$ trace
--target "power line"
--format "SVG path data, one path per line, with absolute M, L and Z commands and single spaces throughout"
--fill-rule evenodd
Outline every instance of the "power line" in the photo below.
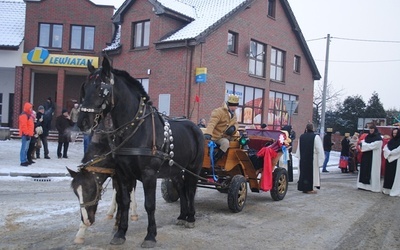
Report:
M 392 60 L 383 60 L 367 61 L 353 61 L 337 60 L 329 60 L 329 62 L 338 63 L 378 63 L 395 62 L 400 62 L 400 59 L 396 59 Z M 314 60 L 317 61 L 326 61 L 324 60 L 318 59 L 320 60 Z
M 371 42 L 388 43 L 400 43 L 400 41 L 392 40 L 383 40 L 365 39 L 350 38 L 336 37 L 330 37 L 331 39 L 346 40 L 350 41 L 367 42 Z M 308 42 L 322 40 L 326 39 L 328 37 L 320 37 L 322 38 L 317 38 L 306 40 Z
M 307 42 L 310 41 L 325 40 L 327 38 L 325 37 L 321 37 L 323 38 L 318 38 L 307 40 L 306 39 Z
M 346 40 L 353 41 L 368 42 L 372 42 L 389 43 L 400 43 L 400 41 L 388 40 L 374 40 L 362 39 L 348 38 L 334 37 L 330 37 L 333 39 Z

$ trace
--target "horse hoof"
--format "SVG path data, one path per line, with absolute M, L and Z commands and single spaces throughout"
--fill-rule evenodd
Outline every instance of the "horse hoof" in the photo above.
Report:
M 110 244 L 113 245 L 120 245 L 124 244 L 124 243 L 126 239 L 124 238 L 118 238 L 114 237 L 111 241 Z
M 178 219 L 178 222 L 177 220 L 176 225 L 181 226 L 185 226 L 186 222 L 187 221 L 183 220 Z
M 185 224 L 185 228 L 194 228 L 195 226 L 195 222 L 186 222 Z
M 110 220 L 113 219 L 113 215 L 106 215 L 106 219 Z
M 141 245 L 142 248 L 154 248 L 156 246 L 156 242 L 154 241 L 145 240 Z
M 131 221 L 138 221 L 138 215 L 131 215 Z
M 83 244 L 84 242 L 84 238 L 81 238 L 77 237 L 76 239 L 75 237 L 74 243 L 79 244 Z

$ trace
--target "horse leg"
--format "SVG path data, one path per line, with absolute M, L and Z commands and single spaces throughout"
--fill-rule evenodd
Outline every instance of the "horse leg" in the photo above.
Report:
M 153 173 L 143 178 L 143 186 L 145 197 L 145 208 L 148 217 L 148 221 L 147 234 L 141 246 L 143 248 L 154 248 L 156 245 L 156 239 L 157 231 L 155 218 L 156 196 L 156 183 L 157 185 L 156 173 Z
M 136 200 L 135 197 L 135 188 L 133 188 L 131 192 L 131 200 L 130 204 L 131 216 L 130 215 L 131 221 L 138 221 L 137 206 Z
M 186 197 L 188 197 L 186 211 L 187 213 L 187 222 L 185 225 L 186 228 L 194 228 L 195 226 L 195 206 L 194 202 L 197 184 L 198 181 L 197 177 L 193 176 L 189 174 L 191 176 L 185 176 L 185 187 Z
M 178 218 L 177 225 L 185 226 L 187 228 L 195 228 L 195 211 L 194 200 L 196 189 L 197 182 L 197 178 L 189 174 L 184 177 L 183 183 L 179 182 L 175 184 L 178 190 L 180 198 L 180 214 Z
M 117 191 L 116 199 L 117 203 L 117 210 L 118 208 L 117 214 L 119 218 L 119 220 L 117 219 L 119 222 L 118 229 L 110 243 L 110 244 L 115 245 L 120 245 L 124 243 L 126 239 L 125 237 L 128 226 L 129 206 L 130 200 L 129 195 L 129 191 L 127 190 L 131 190 L 126 185 L 122 185 L 120 180 L 118 183 L 119 187 Z
M 187 220 L 187 198 L 184 185 L 183 183 L 175 180 L 173 180 L 174 187 L 175 187 L 179 194 L 180 206 L 180 213 L 177 219 L 176 225 L 183 226 L 186 224 Z
M 114 216 L 114 212 L 115 214 L 117 204 L 116 203 L 116 193 L 117 193 L 115 189 L 113 189 L 113 192 L 111 204 L 106 214 L 106 218 L 108 219 L 112 219 Z
M 85 232 L 88 227 L 89 226 L 87 226 L 81 221 L 78 232 L 77 233 L 75 237 L 74 243 L 79 244 L 83 244 L 84 242 L 85 236 Z

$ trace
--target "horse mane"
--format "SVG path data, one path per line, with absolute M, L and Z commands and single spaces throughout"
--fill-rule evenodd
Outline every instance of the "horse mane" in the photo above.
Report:
M 119 76 L 125 78 L 130 84 L 138 90 L 141 96 L 146 97 L 146 103 L 149 99 L 150 101 L 150 98 L 148 94 L 145 90 L 141 82 L 134 78 L 127 72 L 123 70 L 120 70 L 112 68 L 111 72 L 117 76 Z

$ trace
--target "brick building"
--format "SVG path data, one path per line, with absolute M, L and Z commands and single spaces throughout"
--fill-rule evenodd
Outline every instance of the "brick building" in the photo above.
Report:
M 125 70 L 141 81 L 158 109 L 172 116 L 186 116 L 195 122 L 204 117 L 208 119 L 212 110 L 220 106 L 230 93 L 240 96 L 240 105 L 236 112 L 242 126 L 266 123 L 269 129 L 279 129 L 290 122 L 285 100 L 298 104 L 297 108 L 291 118 L 291 123 L 299 134 L 308 122 L 312 120 L 314 79 L 318 81 L 321 77 L 296 20 L 287 0 L 181 0 L 177 1 L 159 0 L 126 0 L 113 16 L 113 22 L 116 30 L 110 46 L 105 49 L 105 53 L 112 58 L 114 68 Z
M 17 79 L 18 82 L 18 72 L 17 67 L 21 67 L 21 57 L 23 52 L 25 20 L 25 2 L 5 1 L 0 1 L 0 11 L 2 14 L 0 17 L 0 34 L 2 34 L 0 37 L 0 126 L 10 127 L 13 123 L 14 97 L 14 86 Z
M 74 102 L 78 101 L 81 83 L 86 79 L 87 73 L 86 64 L 89 59 L 96 67 L 102 52 L 113 33 L 113 27 L 111 20 L 114 10 L 114 6 L 99 6 L 88 0 L 70 0 L 66 1 L 52 0 L 25 0 L 26 5 L 24 51 L 22 58 L 22 67 L 17 67 L 17 75 L 15 85 L 14 127 L 17 127 L 18 116 L 22 109 L 22 104 L 27 101 L 32 102 L 36 108 L 44 103 L 47 98 L 51 97 L 56 107 L 55 115 L 59 115 L 62 108 L 71 108 Z

